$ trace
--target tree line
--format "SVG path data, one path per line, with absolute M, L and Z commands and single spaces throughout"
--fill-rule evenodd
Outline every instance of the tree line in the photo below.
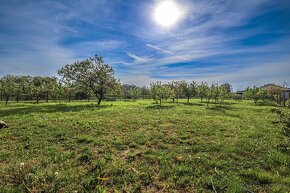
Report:
M 114 69 L 108 64 L 106 64 L 101 56 L 95 55 L 95 57 L 80 61 L 75 62 L 72 64 L 68 64 L 57 71 L 60 78 L 43 76 L 4 75 L 0 80 L 0 97 L 6 104 L 13 99 L 17 101 L 24 100 L 36 101 L 37 104 L 41 100 L 49 101 L 50 100 L 58 101 L 65 100 L 70 101 L 73 99 L 78 100 L 85 99 L 90 100 L 92 94 L 97 101 L 97 104 L 100 105 L 103 99 L 114 100 L 119 97 L 125 100 L 135 100 L 141 98 L 151 98 L 157 101 L 161 107 L 162 101 L 170 99 L 177 103 L 180 98 L 186 98 L 188 103 L 192 97 L 198 97 L 208 105 L 211 101 L 216 104 L 223 103 L 225 99 L 240 99 L 240 96 L 232 92 L 232 87 L 228 82 L 220 85 L 216 83 L 210 84 L 203 82 L 199 84 L 193 81 L 189 83 L 185 81 L 174 81 L 163 84 L 159 81 L 151 83 L 149 87 L 141 87 L 131 84 L 121 84 L 119 80 L 115 78 Z M 248 87 L 244 92 L 244 96 L 249 99 L 252 99 L 256 104 L 258 100 L 265 99 L 267 95 L 266 91 L 256 87 Z

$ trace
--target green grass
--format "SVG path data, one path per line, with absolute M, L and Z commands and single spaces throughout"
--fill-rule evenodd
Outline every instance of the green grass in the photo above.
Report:
M 165 103 L 163 107 L 159 107 L 150 100 L 131 102 L 104 102 L 99 108 L 93 103 L 82 102 L 37 104 L 21 103 L 0 104 L 0 119 L 8 123 L 10 127 L 0 130 L 0 188 L 1 192 L 139 192 L 213 192 L 214 188 L 218 192 L 290 192 L 290 165 L 289 140 L 282 132 L 284 125 L 279 122 L 279 117 L 270 111 L 274 106 L 267 104 L 254 105 L 252 101 L 229 101 L 222 107 L 211 104 L 208 108 L 197 100 L 193 100 L 188 104 L 182 101 L 177 104 Z

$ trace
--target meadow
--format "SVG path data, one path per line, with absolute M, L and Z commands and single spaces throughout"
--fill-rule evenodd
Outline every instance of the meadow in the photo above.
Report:
M 261 103 L 255 104 L 251 101 L 226 101 L 223 106 L 211 104 L 208 107 L 197 99 L 192 99 L 188 104 L 185 99 L 175 103 L 168 101 L 161 108 L 151 100 L 105 102 L 100 106 L 96 106 L 96 102 L 44 103 L 37 104 L 27 103 L 16 103 L 12 102 L 7 105 L 0 103 L 0 119 L 9 124 L 9 128 L 0 129 L 0 192 L 6 192 L 279 192 L 283 193 L 290 192 L 290 164 L 289 139 L 282 131 L 285 126 L 280 120 L 278 116 L 270 111 L 276 106 L 271 103 Z M 283 109 L 286 113 L 290 113 L 288 109 Z

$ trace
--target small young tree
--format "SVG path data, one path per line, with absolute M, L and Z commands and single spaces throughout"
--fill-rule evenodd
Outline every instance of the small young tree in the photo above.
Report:
M 207 83 L 205 82 L 201 82 L 201 83 L 197 88 L 198 95 L 200 96 L 201 100 L 202 102 L 204 97 L 205 98 L 207 95 L 208 90 L 209 88 Z
M 160 107 L 162 104 L 162 100 L 165 100 L 172 96 L 174 94 L 172 89 L 171 86 L 170 86 L 166 84 L 162 84 L 159 80 L 158 82 L 150 84 L 150 91 L 153 98 L 155 100 L 159 101 L 159 102 Z
M 1 89 L 3 96 L 4 94 L 5 100 L 5 104 L 7 105 L 10 98 L 14 95 L 15 95 L 16 89 L 16 87 L 15 76 L 11 75 L 6 75 L 0 79 Z
M 252 99 L 253 100 L 255 104 L 259 101 L 257 100 L 262 100 L 266 98 L 267 94 L 265 90 L 259 88 L 254 86 L 253 88 L 247 87 L 249 88 L 246 88 L 244 92 L 244 96 L 249 99 Z
M 148 87 L 144 86 L 141 88 L 141 94 L 143 99 L 144 99 L 149 96 L 150 96 L 150 91 Z
M 176 99 L 177 103 L 178 101 L 181 96 L 183 92 L 183 87 L 185 86 L 183 86 L 185 82 L 186 81 L 172 81 L 171 86 L 172 89 L 174 94 L 174 98 L 172 99 Z
M 47 91 L 44 85 L 45 83 L 44 84 L 45 80 L 45 77 L 37 76 L 35 77 L 34 77 L 32 82 L 31 89 L 31 90 L 33 94 L 36 98 L 36 102 L 38 105 L 40 98 L 41 100 L 41 98 L 46 92 Z
M 221 85 L 219 89 L 220 91 L 220 96 L 221 102 L 224 102 L 224 99 L 230 98 L 230 96 L 232 91 L 232 87 L 229 83 L 225 83 Z
M 190 82 L 192 83 L 187 83 L 184 81 L 182 85 L 183 86 L 183 90 L 182 88 L 184 96 L 188 97 L 187 98 L 187 103 L 189 103 L 190 97 L 195 96 L 197 93 L 197 85 L 195 81 Z
M 268 95 L 269 95 L 275 98 L 278 105 L 280 102 L 280 98 L 283 87 L 281 86 L 280 86 L 273 85 L 269 87 L 267 91 Z
M 123 87 L 123 93 L 125 101 L 128 99 L 132 99 L 135 100 L 140 97 L 141 97 L 141 89 L 137 86 L 133 84 L 125 84 L 121 86 Z
M 211 94 L 212 98 L 213 99 L 215 104 L 217 104 L 218 101 L 220 97 L 220 88 L 218 84 L 212 84 L 210 90 L 211 90 Z
M 70 82 L 81 87 L 87 88 L 93 92 L 97 98 L 97 104 L 100 105 L 104 95 L 108 92 L 113 88 L 115 84 L 119 84 L 119 81 L 115 79 L 114 75 L 114 71 L 112 67 L 107 64 L 105 64 L 103 58 L 95 55 L 95 57 L 80 62 L 76 62 L 72 64 L 67 65 L 58 71 L 58 75 L 62 76 L 63 80 Z

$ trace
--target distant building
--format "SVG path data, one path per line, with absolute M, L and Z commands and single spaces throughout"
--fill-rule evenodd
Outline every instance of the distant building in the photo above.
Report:
M 267 84 L 261 87 L 260 88 L 268 92 L 271 88 L 272 87 L 276 87 L 280 89 L 281 89 L 280 98 L 281 101 L 284 101 L 289 99 L 290 88 L 286 88 L 278 85 L 272 84 Z
M 243 90 L 241 91 L 236 91 L 236 94 L 242 96 L 244 91 Z
M 289 99 L 290 97 L 290 88 L 285 88 L 281 90 L 281 100 L 284 101 Z
M 272 84 L 267 84 L 265 85 L 260 87 L 260 89 L 262 89 L 268 92 L 271 87 L 277 87 L 283 89 L 283 87 L 278 85 Z

